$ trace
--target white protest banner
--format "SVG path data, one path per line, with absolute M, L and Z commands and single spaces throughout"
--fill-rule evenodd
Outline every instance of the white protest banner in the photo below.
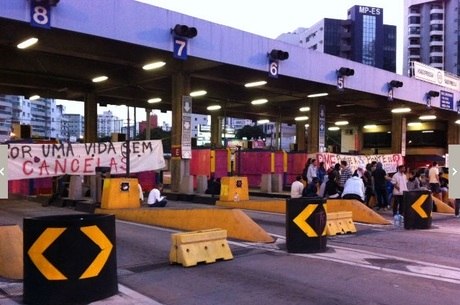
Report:
M 128 149 L 127 142 L 104 142 L 100 143 L 52 143 L 40 144 L 8 143 L 8 166 L 9 180 L 14 180 L 49 177 L 57 176 L 66 174 L 73 175 L 95 175 L 95 167 L 110 167 L 112 174 L 122 174 L 126 173 L 127 165 L 127 153 Z M 165 167 L 165 162 L 163 154 L 163 148 L 161 140 L 150 140 L 146 141 L 129 141 L 129 149 L 130 153 L 129 157 L 130 173 L 161 169 Z
M 371 155 L 349 155 L 326 153 L 320 153 L 316 155 L 318 162 L 324 162 L 326 169 L 332 167 L 337 163 L 339 163 L 343 160 L 347 161 L 347 164 L 351 167 L 352 171 L 356 170 L 359 164 L 367 165 L 373 161 L 380 162 L 383 164 L 383 167 L 387 173 L 393 173 L 397 171 L 397 166 L 403 164 L 403 156 L 400 154 Z

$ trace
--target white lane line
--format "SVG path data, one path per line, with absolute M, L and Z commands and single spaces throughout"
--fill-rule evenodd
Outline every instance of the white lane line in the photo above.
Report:
M 309 258 L 319 259 L 359 267 L 416 277 L 458 284 L 460 284 L 460 268 L 448 266 L 415 260 L 405 259 L 400 257 L 371 252 L 363 250 L 354 249 L 333 245 L 327 245 L 334 250 L 334 252 L 310 253 L 289 253 L 292 255 Z M 280 250 L 276 243 L 285 242 L 285 237 L 271 233 L 271 235 L 278 238 L 275 244 L 257 244 L 229 241 L 229 243 L 238 246 L 248 248 L 262 249 L 268 251 L 279 253 L 287 253 L 286 250 Z M 406 270 L 384 267 L 372 264 L 372 260 L 390 260 L 404 264 Z

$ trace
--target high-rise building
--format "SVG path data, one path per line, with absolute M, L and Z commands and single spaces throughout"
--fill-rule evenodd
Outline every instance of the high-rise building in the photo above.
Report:
M 460 0 L 439 0 L 435 1 L 421 0 L 405 0 L 405 30 L 403 60 L 404 67 L 403 73 L 409 76 L 410 62 L 415 61 L 423 63 L 448 72 L 458 75 L 460 74 L 459 60 L 460 52 L 459 38 L 460 38 Z
M 64 114 L 63 117 L 65 118 L 66 126 L 66 134 L 64 134 L 65 138 L 66 138 L 71 141 L 74 142 L 83 138 L 84 134 L 84 118 L 82 115 L 78 114 Z
M 97 122 L 98 133 L 98 137 L 102 137 L 111 136 L 112 133 L 120 133 L 123 126 L 123 120 L 113 115 L 114 114 L 110 111 L 105 111 L 100 115 L 98 115 Z
M 383 9 L 372 7 L 356 5 L 348 10 L 348 19 L 344 20 L 327 18 L 320 21 L 309 28 L 299 28 L 293 32 L 280 35 L 277 39 L 313 50 L 345 58 L 396 73 L 396 26 L 383 24 Z

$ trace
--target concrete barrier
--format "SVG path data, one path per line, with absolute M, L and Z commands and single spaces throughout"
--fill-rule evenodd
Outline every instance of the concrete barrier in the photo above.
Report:
M 143 208 L 141 209 L 116 209 L 112 210 L 96 209 L 95 213 L 108 213 L 113 214 L 119 219 L 139 223 L 164 227 L 188 231 L 205 230 L 215 228 L 221 228 L 227 230 L 228 237 L 246 241 L 268 243 L 274 242 L 274 238 L 270 236 L 267 232 L 242 211 L 237 209 L 190 209 L 184 210 L 162 209 Z
M 0 225 L 0 276 L 5 278 L 18 280 L 23 279 L 23 233 L 21 229 L 18 225 Z
M 454 208 L 453 208 L 444 202 L 432 195 L 433 203 L 436 207 L 436 212 L 441 213 L 454 214 Z

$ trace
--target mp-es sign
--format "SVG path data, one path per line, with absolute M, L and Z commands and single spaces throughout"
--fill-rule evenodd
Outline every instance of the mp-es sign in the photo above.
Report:
M 364 6 L 360 6 L 359 8 L 359 12 L 362 14 L 379 15 L 381 15 L 382 11 L 382 9 L 380 8 L 370 7 Z

